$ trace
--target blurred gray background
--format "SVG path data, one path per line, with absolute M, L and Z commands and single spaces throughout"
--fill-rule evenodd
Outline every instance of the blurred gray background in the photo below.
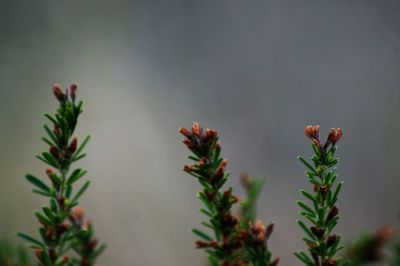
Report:
M 324 137 L 331 126 L 343 127 L 344 135 L 338 151 L 341 161 L 338 171 L 345 184 L 339 204 L 343 218 L 337 229 L 347 241 L 363 230 L 375 230 L 384 225 L 392 224 L 399 228 L 400 176 L 399 170 L 400 154 L 400 0 L 353 1 L 214 1 L 38 1 L 0 0 L 0 234 L 16 241 L 15 232 L 19 230 L 34 234 L 38 225 L 31 212 L 47 202 L 30 192 L 31 187 L 23 178 L 27 172 L 43 176 L 45 166 L 33 157 L 47 147 L 39 140 L 43 133 L 41 126 L 46 121 L 42 114 L 55 111 L 56 103 L 51 93 L 51 85 L 57 81 L 66 86 L 76 81 L 80 86 L 79 97 L 85 100 L 85 111 L 81 118 L 77 135 L 81 139 L 87 134 L 94 136 L 87 149 L 89 156 L 80 162 L 78 166 L 88 169 L 92 185 L 82 200 L 82 204 L 94 222 L 100 239 L 109 245 L 98 264 L 103 266 L 156 265 L 205 265 L 203 252 L 194 249 L 194 238 L 189 229 L 198 225 L 201 217 L 197 209 L 201 204 L 195 196 L 200 187 L 194 179 L 181 171 L 188 154 L 177 131 L 179 126 L 190 127 L 192 120 L 216 129 L 222 134 L 223 154 L 228 160 L 232 177 L 229 183 L 241 195 L 238 177 L 242 171 L 267 176 L 267 184 L 260 200 L 259 217 L 265 222 L 275 221 L 277 227 L 269 244 L 274 255 L 282 257 L 282 266 L 300 265 L 291 252 L 304 248 L 299 227 L 295 223 L 298 210 L 294 200 L 301 198 L 298 189 L 309 188 L 302 165 L 295 159 L 297 155 L 311 156 L 310 142 L 304 136 L 303 129 L 306 124 L 320 124 Z

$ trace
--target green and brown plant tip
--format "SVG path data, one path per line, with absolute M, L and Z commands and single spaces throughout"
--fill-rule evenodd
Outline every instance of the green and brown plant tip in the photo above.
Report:
M 74 193 L 77 182 L 86 174 L 86 170 L 80 169 L 72 169 L 73 163 L 86 156 L 83 150 L 90 137 L 86 137 L 79 146 L 77 138 L 73 137 L 83 105 L 82 101 L 77 102 L 77 85 L 73 84 L 64 93 L 60 85 L 56 84 L 53 87 L 53 93 L 60 104 L 54 116 L 45 114 L 53 126 L 44 125 L 46 136 L 41 139 L 49 146 L 49 150 L 36 157 L 49 167 L 45 172 L 47 178 L 39 178 L 29 174 L 25 177 L 34 187 L 33 192 L 49 199 L 49 206 L 43 206 L 41 212 L 36 211 L 35 215 L 41 225 L 39 229 L 40 240 L 23 233 L 17 233 L 20 237 L 28 241 L 33 249 L 41 266 L 59 266 L 63 265 L 74 266 L 93 266 L 96 259 L 104 249 L 105 245 L 99 245 L 98 241 L 94 236 L 94 229 L 91 221 L 85 221 L 83 209 L 78 205 L 80 198 L 91 183 L 87 181 Z
M 337 142 L 342 138 L 342 130 L 339 128 L 332 128 L 325 143 L 321 143 L 319 136 L 319 125 L 305 127 L 305 135 L 312 140 L 313 155 L 310 162 L 299 156 L 299 160 L 303 163 L 306 168 L 306 174 L 313 188 L 312 193 L 301 189 L 301 194 L 308 200 L 308 204 L 302 201 L 297 202 L 301 209 L 300 215 L 306 219 L 311 225 L 306 225 L 302 220 L 298 220 L 299 225 L 306 235 L 303 239 L 307 246 L 310 256 L 302 251 L 295 252 L 295 254 L 306 266 L 333 266 L 340 265 L 342 260 L 337 256 L 337 252 L 342 249 L 340 242 L 340 236 L 332 231 L 339 220 L 337 203 L 339 194 L 342 186 L 342 181 L 336 185 L 337 176 L 335 167 L 339 161 L 335 156 Z
M 271 255 L 267 247 L 267 241 L 273 229 L 272 225 L 266 228 L 260 221 L 254 222 L 250 219 L 243 228 L 237 217 L 232 214 L 232 207 L 235 203 L 239 202 L 239 198 L 233 194 L 231 186 L 225 190 L 222 189 L 230 174 L 226 172 L 227 160 L 221 157 L 221 147 L 218 141 L 219 137 L 217 131 L 210 129 L 204 129 L 197 123 L 193 123 L 191 131 L 182 127 L 179 131 L 185 138 L 183 142 L 193 154 L 189 156 L 190 160 L 194 161 L 194 165 L 185 165 L 184 171 L 196 178 L 204 189 L 197 195 L 204 205 L 200 210 L 209 220 L 200 223 L 213 232 L 213 237 L 202 230 L 196 228 L 191 231 L 201 239 L 195 242 L 197 248 L 205 249 L 208 254 L 209 261 L 214 266 L 222 265 L 223 266 L 245 265 L 264 266 L 274 266 L 278 264 L 279 258 L 271 262 Z

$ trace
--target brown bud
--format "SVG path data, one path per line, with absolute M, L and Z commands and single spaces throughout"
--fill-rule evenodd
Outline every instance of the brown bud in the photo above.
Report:
M 395 230 L 393 227 L 387 226 L 382 228 L 376 232 L 376 238 L 379 243 L 385 243 L 391 240 L 395 235 Z
M 206 248 L 210 247 L 210 243 L 199 240 L 195 242 L 196 246 L 197 249 Z
M 342 136 L 342 129 L 340 128 L 331 128 L 330 133 L 329 132 L 327 143 L 331 143 L 333 147 L 341 138 Z
M 251 234 L 254 240 L 259 243 L 264 243 L 266 239 L 266 229 L 264 225 L 261 221 L 257 220 L 254 224 L 251 222 L 249 222 L 249 223 Z
M 269 265 L 270 266 L 277 266 L 280 260 L 280 258 L 278 257 L 274 259 Z
M 314 226 L 313 226 L 310 228 L 313 234 L 319 239 L 321 239 L 322 238 L 324 234 L 324 230 L 320 228 L 318 228 Z
M 63 265 L 69 262 L 69 257 L 67 256 L 63 256 L 61 262 L 62 266 Z
M 335 266 L 337 265 L 337 261 L 333 259 L 328 259 L 324 261 L 322 265 L 323 266 Z
M 211 129 L 206 129 L 205 132 L 205 141 L 210 142 L 214 141 L 217 136 L 217 132 L 215 130 Z
M 325 198 L 327 194 L 329 189 L 328 188 L 327 186 L 321 186 L 320 185 L 319 190 L 323 198 Z
M 266 229 L 265 236 L 266 239 L 270 239 L 268 238 L 270 237 L 272 233 L 274 228 L 274 224 L 272 223 L 270 223 Z
M 70 89 L 70 95 L 72 100 L 75 101 L 77 92 L 78 86 L 76 83 L 72 83 L 74 84 L 71 84 Z
M 192 132 L 195 136 L 199 137 L 201 136 L 201 132 L 202 130 L 200 126 L 197 122 L 194 122 L 192 126 Z
M 52 169 L 48 168 L 46 169 L 46 173 L 49 177 L 52 173 L 53 175 L 53 173 Z
M 190 149 L 194 148 L 194 146 L 192 142 L 190 140 L 186 139 L 182 141 L 186 146 Z
M 53 126 L 53 130 L 56 135 L 59 136 L 61 135 L 61 131 L 59 127 L 57 126 L 59 125 L 54 124 Z
M 318 125 L 310 125 L 305 128 L 305 133 L 307 137 L 313 140 L 319 140 L 319 132 L 320 126 Z
M 42 250 L 38 249 L 36 249 L 35 252 L 36 257 L 41 261 L 42 261 Z
M 329 212 L 327 216 L 326 221 L 327 222 L 331 221 L 332 219 L 336 217 L 339 212 L 338 208 L 335 206 L 333 206 L 331 210 Z
M 67 99 L 67 95 L 65 95 L 62 91 L 61 86 L 58 84 L 54 84 L 52 90 L 53 88 L 53 93 L 54 95 L 60 103 L 65 103 L 65 102 Z
M 195 169 L 193 166 L 189 165 L 185 165 L 183 169 L 183 171 L 187 172 L 188 173 L 192 173 Z
M 78 206 L 73 210 L 73 214 L 72 214 L 75 220 L 80 223 L 83 221 L 84 213 L 84 209 L 79 206 Z
M 78 141 L 77 138 L 74 138 L 71 142 L 68 148 L 69 153 L 72 154 L 76 151 L 78 145 Z
M 330 236 L 329 236 L 327 240 L 327 247 L 331 247 L 339 238 L 340 237 L 335 234 L 334 234 Z
M 179 128 L 179 131 L 183 136 L 188 137 L 192 136 L 192 132 L 191 132 L 185 128 L 181 128 L 183 127 Z
M 57 160 L 61 157 L 58 155 L 60 155 L 58 150 L 55 146 L 51 146 L 49 150 L 49 153 Z

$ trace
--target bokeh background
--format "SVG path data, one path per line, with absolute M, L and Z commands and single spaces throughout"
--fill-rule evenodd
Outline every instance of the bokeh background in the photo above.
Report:
M 216 129 L 222 134 L 223 154 L 228 159 L 232 177 L 229 183 L 241 195 L 238 177 L 242 171 L 267 176 L 267 185 L 260 199 L 259 218 L 265 222 L 275 221 L 276 228 L 270 243 L 273 254 L 282 257 L 282 266 L 300 265 L 291 252 L 305 247 L 300 239 L 302 234 L 295 222 L 298 210 L 294 201 L 300 198 L 299 188 L 309 188 L 302 165 L 295 159 L 297 155 L 311 156 L 310 142 L 304 137 L 303 129 L 306 124 L 320 124 L 324 135 L 331 126 L 344 128 L 344 136 L 338 151 L 341 161 L 339 168 L 340 178 L 345 184 L 339 204 L 343 218 L 337 229 L 347 242 L 363 230 L 375 230 L 389 223 L 399 228 L 400 178 L 399 164 L 400 160 L 400 2 L 396 0 L 354 1 L 277 1 L 177 1 L 64 1 L 44 0 L 40 1 L 0 0 L 0 234 L 17 242 L 15 232 L 19 230 L 34 234 L 38 225 L 31 211 L 39 208 L 46 201 L 30 192 L 31 186 L 23 179 L 26 172 L 43 176 L 45 166 L 33 157 L 47 147 L 40 140 L 45 112 L 53 112 L 56 102 L 51 93 L 51 85 L 57 81 L 66 86 L 76 81 L 80 86 L 79 96 L 85 101 L 85 112 L 81 118 L 77 135 L 81 139 L 87 134 L 94 136 L 87 150 L 89 156 L 80 162 L 79 166 L 88 169 L 92 185 L 81 202 L 94 222 L 99 238 L 109 246 L 98 264 L 108 266 L 185 265 L 200 266 L 206 263 L 203 253 L 193 248 L 195 238 L 189 230 L 198 224 L 201 217 L 197 209 L 201 205 L 195 194 L 201 188 L 195 180 L 181 171 L 188 154 L 177 131 L 179 126 L 190 127 L 192 120 Z

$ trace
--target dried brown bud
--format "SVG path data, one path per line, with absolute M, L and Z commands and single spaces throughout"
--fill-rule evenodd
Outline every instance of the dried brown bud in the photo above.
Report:
M 278 257 L 274 259 L 268 266 L 277 266 L 280 260 L 280 258 Z
M 70 143 L 69 147 L 68 148 L 69 153 L 72 154 L 76 151 L 78 145 L 78 141 L 77 138 L 74 138 Z
M 328 146 L 330 142 L 332 145 L 333 146 L 341 139 L 342 135 L 342 129 L 340 128 L 331 128 L 330 132 L 327 140 Z
M 185 128 L 181 128 L 183 127 L 179 128 L 179 131 L 183 136 L 188 137 L 192 136 L 192 132 L 191 132 Z
M 188 172 L 186 173 L 191 173 L 196 169 L 191 165 L 185 165 L 183 169 L 183 171 Z
M 59 136 L 61 135 L 61 131 L 59 127 L 55 124 L 53 126 L 53 130 L 56 135 Z
M 200 137 L 201 137 L 201 132 L 202 130 L 200 126 L 197 122 L 194 122 L 192 126 L 192 132 L 195 136 Z
M 38 249 L 35 249 L 35 255 L 41 262 L 42 260 L 42 250 Z
M 320 228 L 318 228 L 314 226 L 313 226 L 310 228 L 313 234 L 319 239 L 321 239 L 322 238 L 324 234 L 324 230 Z
M 70 87 L 70 95 L 72 100 L 75 101 L 78 87 L 79 86 L 75 83 L 73 83 Z
M 305 133 L 307 137 L 313 140 L 314 139 L 319 140 L 319 132 L 320 126 L 318 125 L 310 125 L 305 128 Z
M 67 99 L 67 95 L 63 93 L 60 85 L 58 84 L 54 84 L 52 90 L 53 88 L 53 93 L 54 95 L 60 103 L 65 103 L 65 102 Z
M 84 213 L 84 209 L 79 206 L 77 206 L 73 211 L 72 216 L 73 214 L 73 217 L 77 222 L 81 223 L 83 221 Z
M 327 222 L 331 221 L 332 219 L 336 217 L 339 212 L 338 208 L 335 206 L 333 206 L 331 210 L 329 212 L 327 216 L 326 221 Z
M 329 236 L 327 240 L 327 247 L 331 247 L 339 238 L 340 237 L 335 234 L 334 234 L 330 236 Z
M 53 175 L 53 173 L 52 169 L 48 168 L 46 169 L 46 173 L 49 177 L 52 173 Z
M 327 259 L 327 260 L 323 262 L 322 266 L 335 266 L 337 265 L 337 261 L 333 259 Z
M 190 140 L 186 139 L 182 141 L 189 149 L 192 149 L 194 146 L 192 142 Z
M 67 256 L 63 256 L 61 262 L 62 266 L 63 265 L 69 262 L 69 257 Z
M 61 157 L 58 155 L 60 155 L 58 150 L 55 146 L 51 146 L 49 150 L 49 153 L 57 160 Z
M 274 228 L 274 224 L 272 223 L 270 223 L 266 229 L 265 236 L 266 239 L 268 240 L 272 233 Z
M 266 239 L 266 229 L 264 225 L 261 221 L 257 220 L 254 224 L 251 222 L 249 222 L 250 231 L 253 238 L 256 242 L 260 243 L 264 243 Z
M 205 132 L 205 141 L 210 142 L 211 142 L 215 140 L 217 136 L 217 132 L 215 130 L 211 129 L 206 129 Z
M 325 198 L 327 194 L 329 189 L 328 188 L 327 186 L 321 186 L 320 185 L 319 190 L 323 198 Z
M 395 230 L 393 227 L 387 226 L 386 226 L 377 231 L 375 236 L 378 242 L 381 243 L 385 243 L 389 241 L 394 238 L 395 234 Z

